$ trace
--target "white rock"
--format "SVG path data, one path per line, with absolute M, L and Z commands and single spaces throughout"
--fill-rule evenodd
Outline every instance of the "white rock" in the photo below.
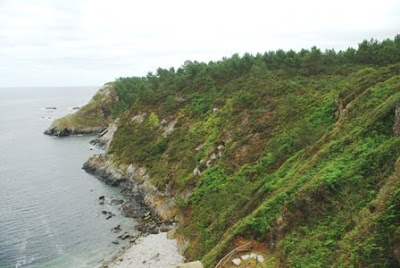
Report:
M 209 168 L 211 165 L 211 160 L 208 160 L 206 163 L 207 168 Z
M 210 157 L 211 160 L 213 160 L 217 158 L 215 153 L 212 153 Z
M 165 137 L 171 133 L 172 133 L 178 120 L 174 120 L 169 123 L 168 124 L 165 128 L 164 126 L 164 131 L 162 135 L 164 137 Z
M 241 259 L 237 258 L 236 258 L 232 260 L 232 263 L 237 266 L 239 266 L 241 263 L 242 262 Z
M 251 253 L 250 256 L 250 258 L 256 259 L 257 258 L 257 254 L 253 253 Z
M 250 255 L 248 254 L 244 255 L 243 256 L 242 254 L 241 259 L 244 261 L 250 258 Z
M 219 150 L 223 150 L 225 148 L 224 145 L 220 144 L 222 145 L 220 145 L 216 148 Z
M 146 114 L 144 113 L 140 114 L 139 114 L 131 118 L 133 119 L 130 120 L 135 121 L 140 124 L 143 122 Z
M 203 144 L 198 146 L 195 148 L 195 151 L 201 151 L 199 150 L 203 149 L 204 144 L 203 146 Z
M 193 171 L 193 173 L 196 177 L 196 175 L 200 175 L 201 173 L 198 167 L 196 167 Z
M 136 175 L 136 169 L 134 165 L 132 164 L 130 164 L 127 169 L 126 171 L 129 175 L 133 177 L 134 176 Z
M 264 261 L 264 257 L 261 255 L 257 255 L 257 260 L 258 262 L 263 263 Z

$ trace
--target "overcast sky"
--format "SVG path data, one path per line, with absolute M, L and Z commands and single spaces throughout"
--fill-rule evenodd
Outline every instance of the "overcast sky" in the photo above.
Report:
M 329 48 L 344 49 L 350 46 L 355 47 L 364 39 L 375 38 L 379 40 L 391 38 L 400 33 L 400 0 L 366 0 L 362 1 L 342 0 L 333 1 L 311 0 L 296 1 L 282 0 L 250 0 L 236 1 L 204 0 L 200 1 L 156 0 L 129 1 L 119 0 L 106 1 L 96 0 L 0 0 L 0 87 L 17 86 L 70 86 L 101 85 L 122 76 L 141 76 L 160 67 L 166 68 L 182 66 L 185 60 L 194 60 L 207 62 L 237 53 L 242 54 L 248 52 L 253 54 L 281 48 L 285 50 L 307 48 L 315 45 L 323 49 Z

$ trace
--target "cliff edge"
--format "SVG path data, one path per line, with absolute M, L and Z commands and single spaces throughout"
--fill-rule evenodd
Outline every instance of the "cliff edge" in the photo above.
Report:
M 47 130 L 43 134 L 57 136 L 66 136 L 80 134 L 98 133 L 106 127 L 111 121 L 111 108 L 118 102 L 118 97 L 113 83 L 106 83 L 94 96 L 89 103 L 84 106 L 75 113 L 63 117 L 55 120 Z

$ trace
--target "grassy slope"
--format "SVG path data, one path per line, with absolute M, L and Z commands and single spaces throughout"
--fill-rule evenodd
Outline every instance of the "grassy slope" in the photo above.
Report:
M 400 101 L 400 64 L 379 64 L 354 63 L 326 64 L 321 72 L 313 60 L 293 67 L 291 61 L 283 68 L 273 63 L 280 57 L 278 51 L 264 62 L 259 58 L 237 57 L 211 64 L 185 63 L 184 70 L 158 70 L 156 75 L 139 78 L 119 79 L 112 84 L 119 96 L 112 94 L 111 103 L 96 95 L 93 101 L 72 116 L 61 119 L 58 123 L 70 128 L 98 127 L 104 123 L 104 106 L 121 120 L 109 151 L 116 164 L 138 164 L 147 168 L 152 183 L 161 190 L 172 189 L 181 213 L 179 233 L 191 242 L 186 252 L 188 259 L 201 259 L 207 267 L 211 267 L 241 241 L 256 239 L 261 243 L 276 266 L 307 267 L 396 267 L 400 258 L 400 187 L 399 173 L 400 137 L 393 136 L 394 108 Z M 174 131 L 165 138 L 163 120 L 169 122 L 177 120 Z M 137 115 L 143 116 L 144 121 L 132 120 Z M 192 174 L 196 167 L 201 170 L 201 175 Z M 304 53 L 303 60 L 313 58 Z
M 396 265 L 392 250 L 399 246 L 399 176 L 394 170 L 395 162 L 399 156 L 400 138 L 392 135 L 394 108 L 400 100 L 400 64 L 386 67 L 356 67 L 347 74 L 337 74 L 313 76 L 287 76 L 279 72 L 269 72 L 265 74 L 247 74 L 208 89 L 198 87 L 198 93 L 185 88 L 178 94 L 186 100 L 169 111 L 163 103 L 137 105 L 124 113 L 111 148 L 115 161 L 121 163 L 137 162 L 150 170 L 152 182 L 162 190 L 167 185 L 174 189 L 179 201 L 179 206 L 184 216 L 179 231 L 191 242 L 186 254 L 191 259 L 201 258 L 206 265 L 211 267 L 234 246 L 238 238 L 255 239 L 264 242 L 275 257 L 278 265 L 300 267 L 350 266 L 388 267 Z M 160 119 L 179 119 L 176 130 L 166 138 L 161 137 L 162 127 L 148 119 L 139 124 L 129 119 L 139 113 L 152 113 Z M 210 168 L 204 170 L 200 176 L 195 176 L 192 172 L 202 159 L 208 160 L 219 144 L 224 144 L 222 156 L 213 161 Z M 196 107 L 205 103 L 211 99 L 205 111 L 196 114 Z M 349 108 L 338 118 L 337 103 Z M 190 196 L 184 195 L 189 189 L 193 192 Z M 201 144 L 202 150 L 195 150 Z M 212 112 L 213 106 L 219 110 Z
M 52 124 L 50 128 L 56 128 L 59 132 L 67 128 L 71 133 L 88 130 L 89 132 L 94 131 L 98 131 L 107 124 L 110 119 L 111 107 L 117 102 L 117 98 L 116 94 L 115 89 L 111 83 L 109 83 L 102 87 L 95 95 L 90 102 L 74 113 L 55 120 Z

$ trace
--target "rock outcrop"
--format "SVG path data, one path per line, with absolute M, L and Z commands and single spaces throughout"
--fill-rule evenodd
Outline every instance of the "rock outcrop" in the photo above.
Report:
M 92 156 L 89 160 L 84 163 L 83 168 L 89 173 L 94 175 L 107 184 L 115 186 L 125 183 L 129 185 L 127 188 L 127 194 L 136 197 L 140 203 L 142 202 L 149 207 L 153 214 L 157 215 L 161 221 L 166 222 L 176 221 L 177 213 L 175 206 L 175 201 L 171 193 L 166 192 L 161 192 L 153 185 L 149 181 L 149 176 L 146 169 L 143 167 L 138 167 L 132 164 L 127 167 L 121 166 L 117 166 L 111 161 L 110 157 L 104 154 Z
M 109 126 L 101 131 L 97 138 L 90 142 L 92 143 L 90 144 L 97 145 L 104 148 L 105 151 L 108 151 L 109 148 L 113 138 L 115 131 L 116 133 L 117 128 L 118 120 L 115 120 L 114 122 L 109 125 Z
M 61 126 L 57 123 L 53 124 L 46 130 L 45 130 L 44 134 L 54 136 L 64 137 L 67 136 L 83 134 L 88 134 L 97 133 L 101 131 L 102 127 L 82 128 L 77 129 L 75 128 L 63 127 Z M 56 122 L 58 121 L 53 121 Z
M 395 117 L 393 131 L 395 136 L 400 136 L 400 102 L 399 102 L 396 107 L 395 110 Z
M 112 163 L 109 159 L 109 157 L 104 154 L 94 155 L 94 156 L 90 158 L 84 163 L 82 168 L 87 172 L 96 176 L 97 178 L 106 183 L 113 186 L 118 186 L 123 182 L 127 180 L 127 179 L 121 171 L 117 170 L 116 166 L 112 164 Z
M 55 120 L 51 125 L 44 133 L 47 135 L 58 136 L 62 137 L 72 135 L 83 134 L 98 133 L 104 130 L 111 122 L 111 109 L 113 105 L 117 103 L 118 99 L 114 85 L 111 83 L 107 83 L 97 92 L 90 102 L 74 113 Z

